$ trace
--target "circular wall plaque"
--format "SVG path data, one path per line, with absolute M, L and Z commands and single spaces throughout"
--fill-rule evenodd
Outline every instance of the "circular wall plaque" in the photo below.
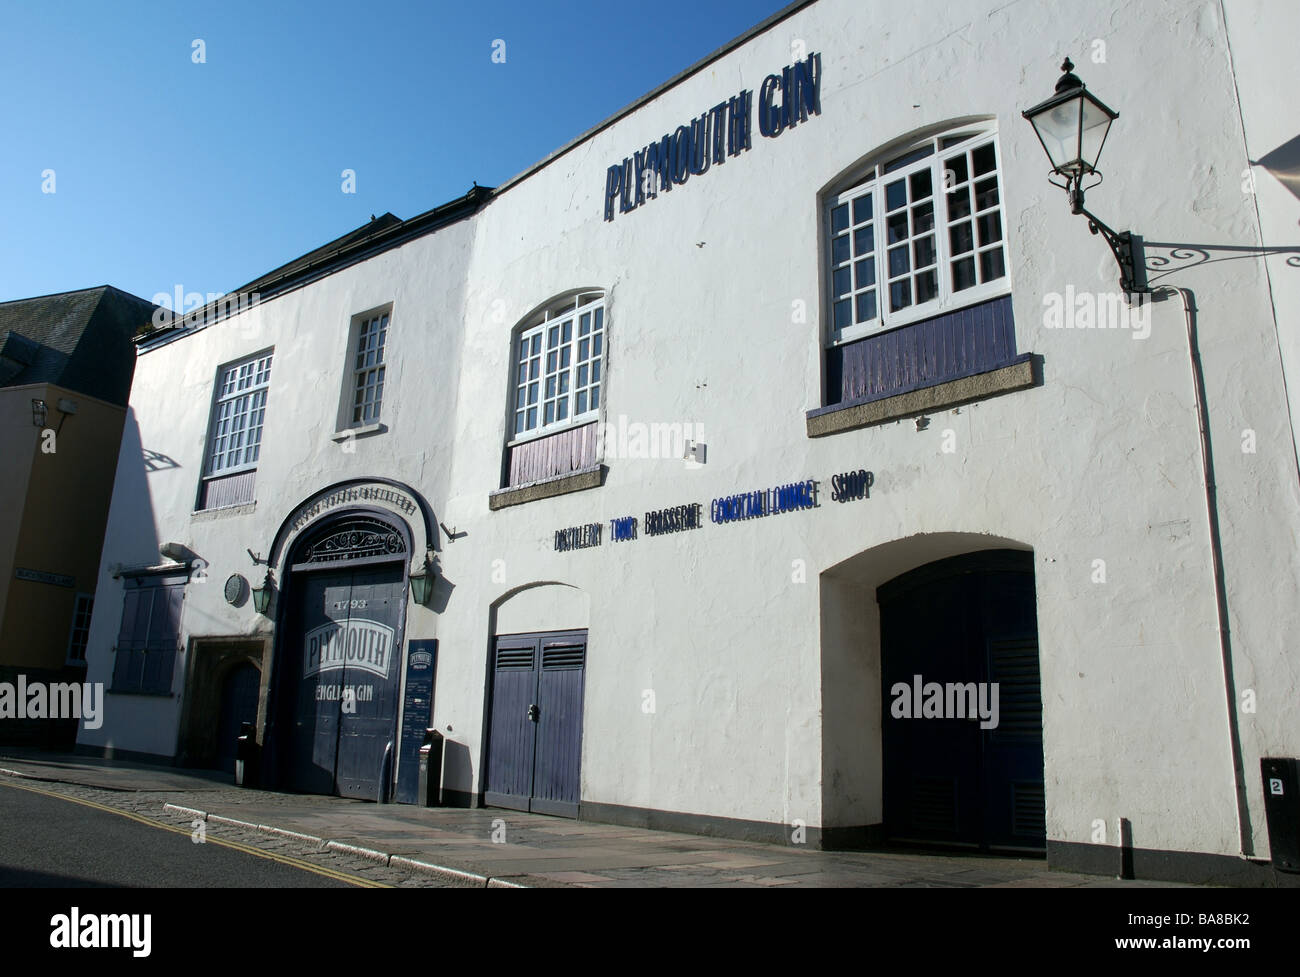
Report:
M 237 605 L 242 602 L 248 592 L 249 585 L 247 579 L 240 574 L 236 573 L 231 575 L 225 583 L 224 595 L 227 602 L 233 605 Z

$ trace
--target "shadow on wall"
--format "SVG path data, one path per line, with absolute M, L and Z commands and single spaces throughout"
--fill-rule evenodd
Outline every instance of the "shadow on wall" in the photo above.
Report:
M 143 449 L 142 454 L 144 469 L 149 472 L 180 467 L 178 462 L 166 455 L 149 449 Z
M 159 465 L 155 459 L 167 456 L 143 449 L 138 421 L 134 409 L 129 407 L 123 430 L 121 452 L 104 555 L 110 566 L 156 565 L 161 558 L 151 491 L 147 476 L 152 472 L 178 466 L 173 462 L 169 465 Z M 117 612 L 120 617 L 121 605 L 120 596 L 117 602 Z
M 1136 255 L 1147 285 L 1156 286 L 1164 277 L 1200 265 L 1238 259 L 1264 257 L 1275 255 L 1287 255 L 1285 262 L 1289 267 L 1300 268 L 1300 245 L 1252 247 L 1223 245 L 1146 241 L 1134 234 Z
M 1300 199 L 1300 136 L 1299 134 L 1253 163 L 1266 169 L 1271 174 L 1298 199 Z
M 106 689 L 112 689 L 116 662 L 115 645 L 120 631 L 124 602 L 124 580 L 116 576 L 120 568 L 158 564 L 161 558 L 148 475 L 152 470 L 142 449 L 139 426 L 134 409 L 128 409 L 123 428 L 117 473 L 100 563 L 114 577 L 100 583 L 95 597 L 89 644 L 87 648 L 87 681 L 103 682 Z M 110 710 L 102 727 L 96 731 L 78 730 L 77 741 L 111 745 L 115 729 Z
M 443 785 L 468 785 L 474 783 L 470 751 L 466 745 L 447 738 L 444 743 L 443 766 Z M 447 807 L 473 807 L 473 795 L 468 791 L 457 787 L 443 786 L 441 804 Z

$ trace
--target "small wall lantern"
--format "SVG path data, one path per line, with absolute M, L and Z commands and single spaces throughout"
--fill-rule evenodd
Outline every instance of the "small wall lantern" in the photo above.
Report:
M 427 605 L 432 593 L 435 578 L 434 569 L 427 553 L 423 565 L 418 571 L 412 572 L 409 576 L 412 600 L 422 606 Z
M 252 595 L 256 613 L 266 615 L 274 589 L 274 584 L 271 571 L 268 566 L 262 586 L 252 589 Z
M 32 399 L 31 403 L 32 409 L 32 420 L 35 427 L 44 428 L 46 424 L 48 412 L 46 402 L 42 399 Z
M 1055 95 L 1021 113 L 1031 124 L 1052 165 L 1052 173 L 1063 178 L 1065 183 L 1058 183 L 1049 177 L 1049 182 L 1066 190 L 1072 213 L 1087 216 L 1091 233 L 1102 235 L 1110 247 L 1119 267 L 1121 288 L 1126 292 L 1150 291 L 1136 281 L 1132 236 L 1129 231 L 1115 232 L 1084 208 L 1084 178 L 1095 174 L 1099 179 L 1089 187 L 1099 184 L 1101 175 L 1096 166 L 1111 125 L 1118 115 L 1093 95 L 1073 72 L 1073 63 L 1067 57 L 1061 67 L 1063 74 L 1056 84 Z

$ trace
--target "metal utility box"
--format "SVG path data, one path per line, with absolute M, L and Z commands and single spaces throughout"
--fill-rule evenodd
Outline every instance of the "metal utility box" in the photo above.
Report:
M 1261 758 L 1266 817 L 1274 869 L 1289 872 L 1300 872 L 1300 761 L 1295 758 Z

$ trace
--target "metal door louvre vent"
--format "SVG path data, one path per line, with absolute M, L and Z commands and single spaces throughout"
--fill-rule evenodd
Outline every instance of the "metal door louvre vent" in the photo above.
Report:
M 992 681 L 999 682 L 999 724 L 993 734 L 999 738 L 1039 738 L 1042 733 L 1042 712 L 1037 641 L 1033 639 L 994 641 L 989 643 L 992 668 Z
M 916 830 L 953 832 L 957 828 L 956 789 L 955 779 L 950 778 L 930 778 L 914 777 L 912 783 L 912 825 Z
M 1012 833 L 1019 836 L 1045 837 L 1045 808 L 1044 785 L 1040 783 L 1013 782 Z
M 543 648 L 542 666 L 543 670 L 564 669 L 577 669 L 583 666 L 585 654 L 585 645 L 557 645 Z
M 530 647 L 523 649 L 497 649 L 496 670 L 515 669 L 532 669 L 534 662 L 534 652 Z

